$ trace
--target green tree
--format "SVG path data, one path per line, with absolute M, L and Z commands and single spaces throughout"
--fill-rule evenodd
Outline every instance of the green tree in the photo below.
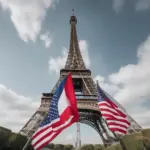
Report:
M 6 149 L 7 145 L 7 143 L 8 139 L 11 134 L 11 130 L 1 127 L 0 128 L 0 150 Z
M 55 145 L 52 143 L 51 143 L 45 147 L 48 147 L 46 148 L 54 149 Z
M 95 144 L 94 146 L 94 150 L 104 150 L 105 149 L 104 145 L 100 144 Z
M 60 144 L 55 144 L 54 148 L 52 149 L 57 150 L 63 150 L 64 149 L 64 145 Z
M 145 129 L 143 131 L 142 129 L 142 134 L 141 138 L 142 136 L 141 140 L 142 140 L 145 147 L 149 150 L 150 150 L 150 129 Z
M 27 149 L 28 150 L 34 150 L 31 144 L 30 144 Z
M 12 133 L 8 140 L 7 147 L 8 148 L 11 150 L 21 150 L 23 148 L 27 141 L 27 138 L 24 136 L 20 134 Z
M 82 150 L 94 150 L 94 146 L 91 144 L 86 144 L 88 145 L 84 145 L 79 149 Z
M 73 145 L 69 144 L 68 145 L 64 145 L 64 149 L 62 150 L 72 150 L 73 149 Z

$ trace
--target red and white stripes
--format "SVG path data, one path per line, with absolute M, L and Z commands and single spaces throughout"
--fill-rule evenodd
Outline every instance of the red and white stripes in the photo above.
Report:
M 98 104 L 100 111 L 102 115 L 105 119 L 107 123 L 109 129 L 113 132 L 117 134 L 126 134 L 127 132 L 127 130 L 130 125 L 130 123 L 127 118 L 126 114 L 117 107 L 119 106 L 116 106 L 116 104 L 109 100 L 104 100 L 106 101 L 100 101 Z

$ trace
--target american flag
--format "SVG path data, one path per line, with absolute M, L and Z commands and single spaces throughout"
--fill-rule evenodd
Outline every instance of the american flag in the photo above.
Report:
M 109 129 L 113 132 L 117 134 L 122 135 L 127 134 L 128 127 L 130 126 L 130 122 L 129 122 L 126 114 L 112 101 L 107 97 L 103 90 L 99 87 L 99 86 L 97 82 L 98 96 L 98 105 L 101 113 L 104 119 L 105 119 Z
M 73 123 L 78 121 L 79 118 L 77 108 L 75 96 L 72 81 L 71 74 L 69 74 L 67 78 L 66 78 L 62 81 L 54 94 L 50 104 L 50 108 L 47 116 L 44 120 L 40 125 L 39 129 L 33 134 L 32 139 L 32 145 L 35 150 L 40 150 L 45 146 L 49 144 L 56 136 L 62 132 L 62 130 L 68 127 L 73 124 Z

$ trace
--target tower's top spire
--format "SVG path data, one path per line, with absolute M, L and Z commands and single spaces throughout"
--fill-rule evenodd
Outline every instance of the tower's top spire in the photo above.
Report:
M 70 37 L 70 41 L 69 52 L 67 60 L 65 67 L 65 69 L 70 70 L 85 70 L 86 68 L 82 57 L 81 54 L 78 42 L 77 34 L 76 29 L 77 19 L 75 15 L 74 14 L 74 9 L 71 11 L 73 11 L 73 15 L 70 18 L 71 32 Z
M 74 23 L 72 24 L 77 24 L 77 19 L 75 15 L 74 14 L 74 9 L 72 9 L 72 13 L 73 13 L 71 17 L 70 18 L 70 24 L 71 24 Z
M 74 9 L 72 9 L 73 15 L 74 17 Z

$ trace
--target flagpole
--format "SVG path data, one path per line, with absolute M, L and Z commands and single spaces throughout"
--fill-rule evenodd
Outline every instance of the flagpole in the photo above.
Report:
M 31 136 L 24 146 L 22 150 L 26 150 L 28 147 L 32 139 Z
M 30 137 L 24 146 L 22 150 L 26 150 L 27 149 L 29 145 L 32 140 L 32 137 Z M 33 124 L 31 128 L 26 134 L 28 134 L 32 129 L 37 122 L 41 116 L 39 116 L 39 117 L 35 124 Z M 40 123 L 38 124 L 40 125 L 43 121 L 45 118 L 47 114 L 47 112 L 44 116 L 44 117 Z M 38 126 L 38 127 L 39 127 L 40 126 Z M 37 127 L 37 129 L 38 129 L 38 128 Z M 34 131 L 34 133 L 35 133 L 35 132 Z

